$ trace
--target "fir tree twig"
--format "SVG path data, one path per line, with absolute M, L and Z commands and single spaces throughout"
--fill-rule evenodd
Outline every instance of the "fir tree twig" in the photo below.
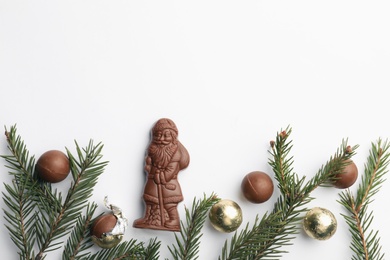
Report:
M 260 221 L 257 215 L 253 225 L 250 229 L 248 222 L 244 229 L 239 232 L 241 233 L 235 232 L 229 243 L 226 239 L 224 246 L 223 246 L 221 255 L 218 259 L 256 259 L 256 257 L 262 249 L 268 245 L 272 247 L 272 257 L 277 257 L 285 251 L 279 250 L 281 244 L 276 243 L 272 246 L 270 244 L 275 234 L 286 224 L 280 221 L 280 216 L 281 212 L 276 212 L 269 215 L 265 213 Z M 267 253 L 266 251 L 262 257 L 266 257 Z
M 91 253 L 83 253 L 84 251 L 93 246 L 93 243 L 90 235 L 90 231 L 91 223 L 94 223 L 92 218 L 97 207 L 97 203 L 91 203 L 93 204 L 88 204 L 85 215 L 80 215 L 77 220 L 76 224 L 72 231 L 70 236 L 68 239 L 63 251 L 62 258 L 64 260 L 68 260 L 83 259 Z
M 203 199 L 196 200 L 194 197 L 191 213 L 188 208 L 185 208 L 186 216 L 186 226 L 181 220 L 181 225 L 180 238 L 175 232 L 175 237 L 177 245 L 172 245 L 172 248 L 168 246 L 168 248 L 172 255 L 174 260 L 184 260 L 197 259 L 199 250 L 200 243 L 200 239 L 202 236 L 201 230 L 204 225 L 209 209 L 217 202 L 220 200 L 216 195 L 217 194 L 212 193 L 207 199 L 205 193 Z
M 8 208 L 3 210 L 5 214 L 5 218 L 8 223 L 7 228 L 14 243 L 18 248 L 21 259 L 43 259 L 46 252 L 59 248 L 62 243 L 59 239 L 69 233 L 78 219 L 92 192 L 99 176 L 103 171 L 108 162 L 100 162 L 103 145 L 99 144 L 95 146 L 91 140 L 86 148 L 81 149 L 76 141 L 77 158 L 67 149 L 73 181 L 64 200 L 62 194 L 52 190 L 51 184 L 39 181 L 35 173 L 35 160 L 33 156 L 30 157 L 24 141 L 16 133 L 16 126 L 12 126 L 8 132 L 6 128 L 5 133 L 11 155 L 0 156 L 7 162 L 6 167 L 10 169 L 9 173 L 14 177 L 11 185 L 4 184 L 7 193 L 3 192 L 3 199 Z M 38 252 L 34 254 L 34 248 L 38 248 Z
M 5 188 L 8 193 L 8 195 L 3 192 L 3 199 L 9 210 L 3 209 L 5 215 L 4 218 L 9 223 L 5 225 L 9 232 L 11 239 L 20 251 L 18 253 L 22 259 L 30 259 L 34 253 L 33 248 L 35 241 L 34 222 L 35 216 L 34 211 L 35 205 L 30 198 L 30 194 L 23 192 L 24 188 L 22 184 L 20 187 L 20 185 L 13 181 L 12 186 L 5 184 Z
M 159 259 L 159 251 L 161 244 L 161 242 L 156 240 L 158 239 L 156 238 L 150 240 L 148 245 L 145 247 L 144 252 L 144 260 L 155 260 Z
M 62 199 L 60 192 L 57 197 L 57 206 L 53 208 L 47 201 L 41 200 L 40 208 L 41 210 L 40 218 L 36 221 L 37 229 L 39 233 L 38 240 L 39 251 L 35 259 L 42 259 L 45 252 L 56 249 L 60 246 L 62 242 L 54 242 L 67 234 L 73 226 L 91 195 L 94 187 L 97 182 L 99 176 L 103 171 L 108 162 L 99 162 L 102 157 L 101 153 L 103 146 L 100 142 L 96 147 L 91 139 L 86 148 L 81 149 L 76 141 L 77 160 L 71 153 L 68 149 L 67 149 L 73 181 L 69 189 L 66 197 L 63 203 L 61 203 Z M 49 189 L 49 184 L 43 184 Z
M 339 202 L 346 210 L 349 214 L 342 214 L 348 225 L 352 238 L 350 247 L 354 253 L 351 259 L 360 260 L 380 260 L 384 259 L 384 255 L 381 251 L 380 240 L 378 231 L 374 232 L 369 228 L 373 220 L 373 212 L 367 213 L 368 205 L 373 201 L 373 197 L 379 190 L 384 180 L 384 175 L 388 172 L 386 169 L 390 162 L 390 155 L 389 151 L 390 145 L 387 141 L 383 142 L 380 138 L 376 143 L 372 143 L 371 149 L 365 165 L 364 173 L 361 177 L 361 181 L 357 191 L 356 197 L 353 196 L 352 192 L 348 189 L 340 193 L 340 198 Z
M 9 223 L 6 226 L 10 234 L 12 240 L 19 250 L 20 259 L 30 259 L 34 254 L 34 245 L 36 241 L 34 221 L 36 217 L 35 209 L 36 203 L 35 197 L 38 189 L 37 181 L 33 177 L 35 162 L 34 156 L 30 156 L 25 144 L 21 137 L 16 134 L 16 125 L 11 127 L 9 131 L 5 128 L 5 135 L 11 155 L 1 155 L 7 163 L 6 167 L 9 169 L 9 174 L 13 175 L 12 185 L 4 184 L 7 194 L 2 192 L 4 201 L 9 209 L 3 209 L 5 216 L 5 220 Z
M 130 259 L 139 260 L 137 259 L 147 260 L 158 259 L 158 251 L 160 246 L 160 242 L 155 239 L 151 240 L 145 249 L 143 242 L 138 242 L 134 239 L 130 239 L 132 240 L 122 242 L 115 247 L 110 249 L 104 249 L 86 258 L 86 260 L 99 260 L 104 259 L 111 260 Z
M 357 146 L 351 147 L 346 145 L 344 141 L 333 157 L 319 170 L 315 176 L 305 183 L 305 176 L 300 178 L 297 174 L 293 172 L 293 157 L 289 157 L 289 153 L 292 148 L 292 143 L 288 138 L 291 134 L 291 128 L 287 127 L 286 129 L 277 134 L 276 140 L 270 142 L 271 146 L 269 165 L 273 168 L 278 185 L 281 194 L 275 203 L 273 211 L 269 214 L 265 214 L 260 222 L 256 222 L 251 230 L 246 226 L 238 237 L 236 232 L 229 244 L 226 242 L 223 248 L 222 253 L 219 259 L 225 260 L 236 259 L 278 259 L 284 251 L 280 250 L 281 247 L 291 244 L 291 241 L 299 231 L 299 227 L 298 222 L 302 219 L 301 214 L 307 210 L 303 206 L 311 201 L 310 193 L 319 186 L 325 185 L 329 180 L 334 179 L 336 174 L 341 171 L 346 164 L 346 162 L 354 153 Z

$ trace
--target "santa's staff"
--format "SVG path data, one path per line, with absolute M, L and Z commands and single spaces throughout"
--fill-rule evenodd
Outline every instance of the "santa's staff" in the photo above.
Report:
M 161 221 L 161 226 L 164 226 L 165 224 L 165 218 L 164 209 L 163 198 L 161 182 L 161 173 L 163 173 L 159 170 L 156 171 L 156 172 L 158 180 L 159 180 L 157 184 L 158 192 L 159 205 Z

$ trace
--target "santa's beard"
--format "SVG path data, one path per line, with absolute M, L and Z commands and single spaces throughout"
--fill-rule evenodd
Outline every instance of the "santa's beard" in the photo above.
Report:
M 172 143 L 165 145 L 157 144 L 155 142 L 151 143 L 148 150 L 148 154 L 152 160 L 153 165 L 163 168 L 167 167 L 176 151 L 177 151 L 177 144 Z

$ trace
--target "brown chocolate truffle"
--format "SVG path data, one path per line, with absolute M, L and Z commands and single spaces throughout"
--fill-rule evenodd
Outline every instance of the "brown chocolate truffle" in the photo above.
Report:
M 110 213 L 107 213 L 97 218 L 94 222 L 91 227 L 91 235 L 92 235 L 98 238 L 101 238 L 104 233 L 106 233 L 111 232 L 114 228 L 117 222 L 117 219 L 115 215 Z
M 271 178 L 266 173 L 259 171 L 255 171 L 246 175 L 241 183 L 241 187 L 244 197 L 253 203 L 262 203 L 268 200 L 272 196 L 274 188 L 273 182 Z
M 45 181 L 52 183 L 56 183 L 61 181 L 65 179 L 68 175 L 70 171 L 69 159 L 63 152 L 56 150 L 50 150 L 41 155 L 36 164 L 36 170 L 40 178 Z
M 353 185 L 357 179 L 358 175 L 358 170 L 356 165 L 352 160 L 348 160 L 347 163 L 349 163 L 345 166 L 343 171 L 337 174 L 336 175 L 337 180 L 334 181 L 333 185 L 338 188 L 340 189 L 344 189 L 349 187 Z

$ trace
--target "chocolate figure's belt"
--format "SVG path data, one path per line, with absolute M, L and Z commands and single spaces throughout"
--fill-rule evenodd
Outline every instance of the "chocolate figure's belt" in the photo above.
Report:
M 147 177 L 149 179 L 154 179 L 155 174 L 153 174 L 149 173 Z M 174 175 L 172 179 L 170 180 L 174 180 L 177 179 L 177 175 Z
M 150 179 L 154 179 L 155 174 L 148 174 L 148 177 L 146 178 Z M 174 175 L 172 179 L 177 179 L 177 175 Z
M 166 184 L 161 183 L 160 185 L 164 186 L 166 189 L 170 190 L 174 190 L 176 189 L 176 185 L 174 184 L 168 183 L 164 183 Z M 154 179 L 154 175 L 150 174 L 148 175 L 148 179 Z M 170 180 L 174 180 L 177 179 L 177 175 L 176 175 Z
M 163 198 L 163 202 L 164 204 L 173 203 L 178 203 L 182 201 L 183 200 L 183 196 L 178 195 L 176 196 L 172 196 L 165 198 Z M 159 204 L 159 202 L 158 198 L 147 194 L 144 194 L 144 199 L 146 202 L 150 202 L 155 204 Z

